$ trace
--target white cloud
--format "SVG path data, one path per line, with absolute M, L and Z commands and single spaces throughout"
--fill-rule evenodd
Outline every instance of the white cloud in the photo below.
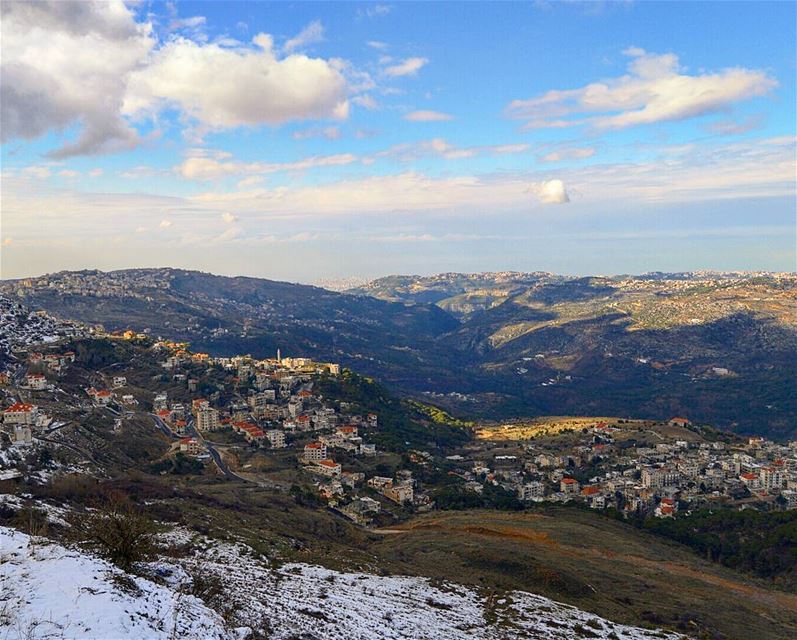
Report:
M 532 185 L 532 190 L 543 204 L 561 204 L 568 203 L 570 199 L 563 181 L 558 179 L 553 179 Z
M 322 137 L 328 140 L 335 140 L 341 138 L 341 133 L 339 128 L 334 126 L 320 128 L 316 127 L 294 132 L 292 136 L 294 140 L 302 140 Z
M 318 43 L 324 41 L 324 28 L 320 20 L 315 20 L 302 29 L 296 36 L 288 40 L 283 47 L 284 51 L 289 53 L 297 49 L 301 49 L 309 45 Z
M 98 177 L 102 176 L 104 172 L 102 168 L 95 168 L 89 171 L 89 176 L 92 177 Z
M 501 155 L 521 153 L 529 150 L 529 145 L 524 143 L 516 144 L 495 145 L 460 147 L 441 138 L 436 138 L 413 143 L 406 143 L 394 145 L 387 149 L 374 154 L 373 158 L 391 157 L 406 162 L 411 162 L 425 156 L 434 155 L 450 160 L 469 158 L 484 154 Z
M 172 222 L 171 221 L 167 219 L 162 219 L 158 226 L 163 229 L 164 229 L 168 228 L 172 226 Z
M 393 5 L 381 4 L 377 4 L 364 8 L 357 9 L 357 15 L 360 19 L 365 17 L 370 18 L 382 17 L 390 13 L 393 9 Z
M 261 184 L 265 181 L 264 176 L 254 175 L 244 178 L 237 182 L 237 186 L 242 189 Z
M 390 77 L 399 77 L 415 75 L 418 71 L 428 63 L 428 59 L 420 57 L 413 57 L 404 60 L 398 64 L 386 67 L 383 72 Z
M 596 150 L 592 147 L 566 147 L 553 151 L 539 158 L 540 161 L 545 162 L 559 162 L 567 160 L 579 160 L 591 157 L 595 154 Z
M 711 132 L 720 135 L 740 135 L 754 130 L 759 129 L 763 126 L 764 120 L 763 116 L 759 114 L 748 117 L 742 120 L 727 119 L 711 123 L 705 127 Z
M 353 97 L 352 102 L 369 110 L 373 110 L 378 109 L 379 105 L 375 99 L 371 96 L 367 94 L 362 95 Z
M 254 48 L 228 49 L 213 43 L 204 45 L 182 38 L 172 40 L 156 52 L 148 66 L 132 74 L 124 110 L 131 115 L 157 111 L 166 106 L 176 106 L 203 125 L 212 129 L 224 129 L 243 125 L 280 124 L 293 120 L 333 117 L 344 118 L 348 112 L 345 78 L 329 61 L 295 54 L 278 60 L 274 52 L 272 37 L 262 33 L 253 38 Z
M 46 166 L 40 166 L 31 166 L 27 167 L 22 170 L 23 174 L 29 175 L 39 179 L 44 179 L 49 178 L 52 174 L 51 170 Z
M 371 40 L 366 43 L 368 46 L 377 50 L 384 50 L 388 48 L 388 44 L 384 42 L 375 40 Z
M 229 160 L 219 160 L 215 158 L 199 156 L 186 158 L 181 164 L 175 167 L 175 171 L 185 178 L 191 180 L 211 180 L 235 175 L 258 174 L 266 174 L 287 171 L 303 171 L 321 167 L 340 166 L 350 164 L 357 161 L 358 157 L 349 153 L 324 156 L 313 156 L 292 162 L 280 163 L 266 163 L 262 162 L 246 163 Z
M 67 178 L 74 178 L 80 176 L 80 172 L 75 170 L 67 169 L 63 169 L 58 172 L 59 176 Z
M 139 135 L 120 117 L 120 109 L 125 96 L 127 78 L 155 44 L 149 23 L 136 23 L 133 14 L 121 0 L 105 2 L 3 2 L 0 6 L 0 36 L 4 45 L 0 67 L 0 117 L 3 141 L 15 138 L 36 139 L 51 130 L 63 130 L 77 123 L 83 127 L 78 139 L 49 154 L 57 158 L 117 151 L 135 146 Z
M 232 224 L 236 222 L 239 218 L 233 214 L 229 212 L 224 212 L 221 217 L 224 222 L 228 224 Z
M 441 112 L 429 110 L 419 110 L 408 113 L 404 117 L 405 120 L 415 122 L 430 122 L 449 121 L 454 119 L 454 116 Z
M 588 124 L 599 130 L 610 130 L 660 122 L 682 120 L 728 109 L 733 103 L 768 94 L 778 83 L 763 71 L 740 68 L 728 68 L 715 73 L 689 75 L 680 67 L 678 57 L 671 53 L 658 55 L 648 53 L 638 48 L 628 48 L 623 53 L 631 58 L 627 75 L 590 84 L 582 88 L 567 90 L 553 90 L 535 98 L 511 101 L 506 110 L 508 117 L 527 121 L 526 128 L 560 128 Z

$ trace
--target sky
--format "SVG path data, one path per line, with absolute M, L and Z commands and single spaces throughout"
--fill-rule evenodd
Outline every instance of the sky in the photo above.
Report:
M 698 269 L 797 271 L 797 187 L 796 4 L 792 2 L 261 3 L 255 2 L 3 2 L 0 6 L 0 132 L 2 139 L 0 186 L 0 278 L 16 278 L 68 269 L 169 266 L 300 282 L 456 271 L 544 271 L 586 275 Z

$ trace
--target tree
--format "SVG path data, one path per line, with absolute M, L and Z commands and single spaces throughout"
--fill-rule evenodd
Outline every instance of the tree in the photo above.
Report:
M 72 519 L 74 532 L 80 543 L 92 549 L 125 571 L 129 571 L 135 564 L 148 558 L 153 552 L 152 538 L 154 533 L 154 523 L 135 505 L 124 494 L 117 492 L 109 492 L 103 496 L 97 508 L 85 516 L 77 516 Z

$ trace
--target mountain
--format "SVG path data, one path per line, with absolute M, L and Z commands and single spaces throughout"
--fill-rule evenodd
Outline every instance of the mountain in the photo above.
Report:
M 273 356 L 279 348 L 283 355 L 302 355 L 354 365 L 363 373 L 377 374 L 401 385 L 415 386 L 438 372 L 440 361 L 450 363 L 452 355 L 437 347 L 436 338 L 458 327 L 458 321 L 436 306 L 382 301 L 371 297 L 346 295 L 311 286 L 242 277 L 223 277 L 200 272 L 169 269 L 135 269 L 105 273 L 98 271 L 62 272 L 38 278 L 0 282 L 0 290 L 33 309 L 43 309 L 59 316 L 102 325 L 108 330 L 131 329 L 191 342 L 193 348 L 223 355 L 250 353 L 256 357 Z
M 441 274 L 436 276 L 390 276 L 343 294 L 308 286 L 171 269 L 142 269 L 112 272 L 63 272 L 38 278 L 0 283 L 0 293 L 52 314 L 117 329 L 131 328 L 192 342 L 193 348 L 218 354 L 249 353 L 261 357 L 276 352 L 333 360 L 380 380 L 400 392 L 441 406 L 458 415 L 492 419 L 543 414 L 620 415 L 661 419 L 679 415 L 727 429 L 782 438 L 797 437 L 797 400 L 791 390 L 797 377 L 797 277 L 793 274 L 695 273 L 580 278 L 542 273 Z

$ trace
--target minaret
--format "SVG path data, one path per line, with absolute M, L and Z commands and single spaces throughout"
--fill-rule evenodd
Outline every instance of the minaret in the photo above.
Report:
M 277 362 L 280 363 L 281 363 L 281 352 L 279 348 L 277 350 Z

